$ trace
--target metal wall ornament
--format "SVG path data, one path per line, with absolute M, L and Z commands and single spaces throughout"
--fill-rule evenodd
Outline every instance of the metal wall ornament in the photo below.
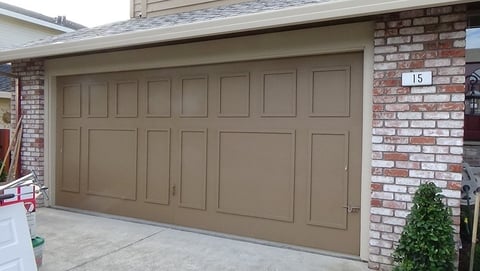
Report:
M 480 115 L 480 109 L 479 105 L 480 101 L 480 69 L 476 69 L 472 74 L 466 76 L 466 82 L 465 105 L 465 115 Z

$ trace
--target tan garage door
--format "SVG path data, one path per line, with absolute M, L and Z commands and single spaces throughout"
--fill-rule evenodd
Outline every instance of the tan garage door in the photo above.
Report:
M 57 79 L 57 143 L 56 204 L 66 206 L 163 222 L 357 255 L 359 251 L 360 213 L 355 207 L 360 205 L 362 78 L 362 53 L 316 56 L 153 70 L 63 77 Z

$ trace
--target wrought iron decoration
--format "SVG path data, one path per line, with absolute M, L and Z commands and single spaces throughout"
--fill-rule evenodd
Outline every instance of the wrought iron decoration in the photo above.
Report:
M 479 101 L 480 103 L 480 69 L 478 69 L 471 74 L 466 76 L 466 82 L 465 105 L 465 114 L 470 115 L 476 115 L 480 114 Z

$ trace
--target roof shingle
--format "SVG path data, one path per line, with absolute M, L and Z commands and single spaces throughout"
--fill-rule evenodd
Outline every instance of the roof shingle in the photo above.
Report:
M 256 0 L 222 6 L 192 11 L 147 18 L 135 18 L 128 20 L 91 28 L 80 29 L 80 30 L 42 39 L 24 44 L 21 48 L 25 48 L 74 41 L 86 40 L 95 38 L 115 35 L 130 32 L 170 27 L 213 20 L 222 19 L 238 16 L 258 13 L 272 11 L 328 2 L 336 1 L 338 0 L 285 0 L 281 1 L 275 0 Z M 9 48 L 12 49 L 20 49 L 18 48 Z

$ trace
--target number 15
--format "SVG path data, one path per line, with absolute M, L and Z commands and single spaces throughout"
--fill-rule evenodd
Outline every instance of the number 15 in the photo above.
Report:
M 421 83 L 423 82 L 423 78 L 422 74 L 413 74 L 413 82 L 416 83 Z

